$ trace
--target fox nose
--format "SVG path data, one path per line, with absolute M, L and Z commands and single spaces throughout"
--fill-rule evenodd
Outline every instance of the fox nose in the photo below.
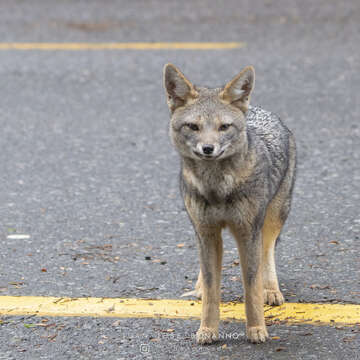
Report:
M 204 145 L 203 145 L 202 149 L 204 154 L 209 155 L 213 153 L 214 149 L 214 145 L 210 144 L 206 144 Z

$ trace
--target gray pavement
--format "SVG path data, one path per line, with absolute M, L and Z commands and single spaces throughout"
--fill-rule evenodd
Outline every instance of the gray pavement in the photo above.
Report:
M 85 296 L 175 298 L 194 285 L 198 269 L 195 239 L 178 192 L 179 159 L 168 141 L 167 129 L 169 117 L 162 87 L 162 66 L 172 61 L 195 83 L 219 87 L 247 65 L 255 65 L 257 80 L 252 102 L 279 114 L 296 135 L 299 155 L 298 175 L 292 211 L 277 252 L 279 278 L 286 300 L 293 302 L 332 302 L 360 304 L 360 213 L 359 209 L 360 191 L 360 3 L 356 1 L 232 1 L 222 2 L 103 1 L 34 1 L 2 1 L 0 5 L 0 42 L 73 41 L 85 42 L 120 41 L 246 41 L 247 48 L 224 51 L 54 51 L 0 52 L 0 146 L 0 232 L 2 247 L 0 254 L 0 295 Z M 49 319 L 55 327 L 25 327 L 30 323 L 38 323 L 42 319 L 1 317 L 0 359 L 126 359 L 130 358 L 279 359 L 360 359 L 359 327 L 342 329 L 321 327 L 273 325 L 269 335 L 281 337 L 259 347 L 244 343 L 244 323 L 222 324 L 222 329 L 241 332 L 239 339 L 199 348 L 191 336 L 196 330 L 199 321 L 144 319 L 119 320 L 64 318 Z M 234 241 L 226 234 L 223 282 L 223 301 L 241 300 L 240 269 L 232 263 L 237 258 Z M 31 239 L 11 240 L 6 237 L 12 233 L 29 234 Z M 175 328 L 176 337 L 168 339 L 160 329 Z M 140 344 L 149 344 L 149 353 L 140 352 Z

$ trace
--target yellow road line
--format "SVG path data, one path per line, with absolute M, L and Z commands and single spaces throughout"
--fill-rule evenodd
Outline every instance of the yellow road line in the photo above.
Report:
M 34 43 L 23 43 L 16 42 L 12 43 L 0 43 L 0 50 L 66 50 L 64 51 L 73 50 L 71 51 L 78 50 L 219 50 L 241 48 L 247 45 L 243 42 L 120 42 L 98 43 Z
M 26 315 L 49 316 L 77 316 L 100 317 L 136 318 L 157 317 L 166 318 L 199 319 L 201 312 L 201 302 L 188 300 L 167 300 L 104 298 L 64 298 L 33 296 L 0 296 L 0 315 Z M 339 324 L 348 325 L 360 325 L 360 305 L 287 303 L 279 307 L 265 306 L 265 315 L 268 322 L 303 323 L 317 325 Z M 244 304 L 238 303 L 222 303 L 221 308 L 221 320 L 245 320 L 245 313 Z

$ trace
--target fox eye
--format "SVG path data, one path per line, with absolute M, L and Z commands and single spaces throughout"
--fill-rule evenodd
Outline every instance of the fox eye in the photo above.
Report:
M 194 131 L 198 131 L 199 129 L 198 125 L 197 125 L 193 123 L 187 123 L 186 126 L 192 130 Z
M 223 124 L 219 127 L 219 131 L 225 131 L 232 125 L 230 124 Z

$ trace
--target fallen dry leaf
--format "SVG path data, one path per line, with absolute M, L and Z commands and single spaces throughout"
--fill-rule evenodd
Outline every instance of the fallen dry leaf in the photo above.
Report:
M 308 286 L 312 289 L 317 289 L 321 290 L 328 289 L 331 287 L 328 285 L 324 285 L 315 284 Z
M 171 333 L 175 331 L 175 330 L 170 328 L 168 329 L 158 329 L 158 331 L 166 333 Z
M 49 336 L 48 337 L 49 342 L 50 341 L 54 341 L 57 336 L 57 333 L 54 334 Z
M 351 336 L 343 338 L 343 342 L 353 342 L 351 341 L 355 340 L 356 336 L 355 334 L 355 336 Z

